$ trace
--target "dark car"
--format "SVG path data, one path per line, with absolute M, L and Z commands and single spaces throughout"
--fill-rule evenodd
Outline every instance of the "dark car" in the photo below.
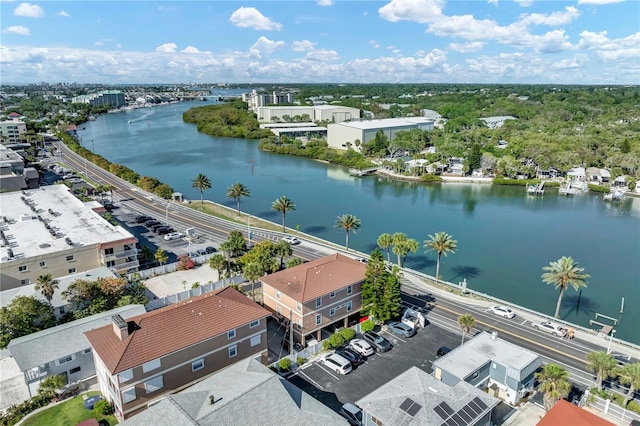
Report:
M 445 346 L 443 346 L 438 349 L 436 354 L 436 358 L 438 358 L 445 355 L 451 351 L 451 349 Z
M 154 232 L 158 232 L 156 231 L 160 228 L 168 228 L 168 225 L 162 223 L 158 223 L 154 225 L 149 228 Z
M 390 342 L 383 337 L 374 332 L 369 331 L 364 333 L 363 336 L 364 340 L 374 347 L 378 352 L 385 352 L 391 350 L 392 346 Z
M 152 227 L 160 224 L 162 223 L 156 220 L 151 220 L 144 223 L 144 226 L 148 228 L 152 228 Z
M 208 254 L 211 254 L 216 252 L 217 251 L 214 247 L 210 246 L 209 246 L 205 248 L 205 252 Z
M 289 352 L 290 352 L 290 342 L 288 338 L 284 338 L 282 341 L 282 347 L 284 351 Z M 302 351 L 304 349 L 300 343 L 295 341 L 294 340 L 293 347 L 293 352 L 297 353 L 298 352 Z
M 158 235 L 165 235 L 170 233 L 174 231 L 172 228 L 168 227 L 161 227 L 155 230 Z
M 362 355 L 350 348 L 346 347 L 336 348 L 335 352 L 340 355 L 349 360 L 353 367 L 360 365 L 364 362 Z
M 153 219 L 150 217 L 145 215 L 135 216 L 135 222 L 139 224 L 145 223 L 146 222 Z

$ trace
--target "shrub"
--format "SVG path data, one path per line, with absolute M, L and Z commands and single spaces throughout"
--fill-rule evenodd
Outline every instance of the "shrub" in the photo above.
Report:
M 375 327 L 375 323 L 370 319 L 367 320 L 361 323 L 361 330 L 362 332 L 373 331 Z
M 493 179 L 493 184 L 499 185 L 522 186 L 526 186 L 535 184 L 536 185 L 540 183 L 540 179 L 519 179 L 499 178 L 497 177 Z
M 588 187 L 589 191 L 599 193 L 609 193 L 610 191 L 609 187 L 593 184 L 588 184 Z
M 341 346 L 344 344 L 345 340 L 343 336 L 339 333 L 334 333 L 334 334 L 330 336 L 329 341 L 332 348 L 336 348 Z
M 189 270 L 194 268 L 195 266 L 195 261 L 189 257 L 185 255 L 183 255 L 178 258 L 178 261 L 177 270 Z
M 296 360 L 296 365 L 297 363 L 300 367 L 302 365 L 307 361 L 306 358 L 302 357 L 297 357 Z
M 291 362 L 289 358 L 283 358 L 278 362 L 278 366 L 280 370 L 281 371 L 290 371 L 291 367 Z
M 331 349 L 331 342 L 329 340 L 325 340 L 322 342 L 323 350 L 326 350 L 324 351 Z
M 627 409 L 636 413 L 640 414 L 640 404 L 633 400 L 629 402 L 626 408 Z
M 424 174 L 420 176 L 420 180 L 423 182 L 428 182 L 426 183 L 435 182 L 441 182 L 442 180 L 443 179 L 439 176 L 431 174 Z
M 346 328 L 341 330 L 340 330 L 339 334 L 340 333 L 344 340 L 344 341 L 348 341 L 347 342 L 351 340 L 355 337 L 356 333 L 352 328 Z
M 103 415 L 109 415 L 113 413 L 114 411 L 112 404 L 105 400 L 98 400 L 94 405 L 94 409 L 96 413 Z

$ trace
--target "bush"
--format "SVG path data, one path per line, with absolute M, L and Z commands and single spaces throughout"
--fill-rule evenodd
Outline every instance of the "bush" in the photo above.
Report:
M 183 255 L 178 258 L 178 261 L 177 270 L 189 270 L 194 268 L 195 266 L 195 261 L 189 257 L 185 255 Z
M 499 178 L 497 177 L 493 179 L 493 184 L 500 185 L 517 186 L 521 186 L 536 185 L 540 183 L 540 179 L 519 179 Z
M 289 358 L 283 358 L 278 362 L 278 366 L 280 370 L 281 371 L 290 371 L 291 367 L 291 362 Z
M 362 332 L 373 331 L 375 327 L 375 323 L 370 319 L 367 320 L 361 323 L 361 330 Z
M 296 360 L 296 364 L 298 364 L 300 366 L 304 364 L 307 360 L 303 357 L 297 357 Z
M 626 408 L 627 409 L 636 413 L 640 414 L 640 404 L 633 400 L 629 402 Z
M 442 180 L 443 179 L 439 176 L 431 174 L 424 174 L 420 176 L 420 180 L 423 182 L 428 182 L 426 183 L 435 182 L 441 182 Z
M 345 341 L 344 337 L 338 332 L 330 336 L 329 341 L 332 348 L 336 348 L 339 347 L 343 345 Z
M 340 332 L 339 332 L 343 338 L 345 342 L 347 342 L 351 340 L 355 337 L 356 333 L 352 328 L 347 328 L 340 330 Z
M 114 411 L 113 405 L 108 402 L 109 401 L 103 400 L 98 400 L 94 405 L 94 409 L 96 413 L 103 415 L 109 415 L 113 413 Z
M 331 349 L 331 342 L 329 340 L 325 340 L 322 342 L 323 350 L 326 350 L 324 351 Z
M 588 187 L 589 191 L 599 193 L 608 193 L 610 192 L 610 188 L 609 187 L 593 184 L 588 184 Z

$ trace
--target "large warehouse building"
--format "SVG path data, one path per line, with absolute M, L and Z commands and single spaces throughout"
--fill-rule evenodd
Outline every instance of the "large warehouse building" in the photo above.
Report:
M 365 143 L 375 138 L 376 133 L 381 129 L 389 140 L 393 140 L 398 131 L 409 131 L 415 129 L 419 129 L 425 131 L 433 130 L 434 121 L 423 117 L 409 117 L 407 118 L 397 118 L 356 121 L 337 123 L 328 125 L 328 133 L 327 140 L 329 147 L 333 148 L 346 150 L 349 142 L 355 150 L 354 142 L 358 139 L 361 143 Z
M 317 105 L 315 106 L 268 106 L 258 107 L 256 110 L 258 121 L 262 123 L 285 121 L 287 117 L 293 118 L 306 116 L 303 121 L 317 122 L 318 121 L 326 121 L 332 123 L 339 123 L 348 120 L 360 120 L 360 110 L 356 108 L 328 105 Z

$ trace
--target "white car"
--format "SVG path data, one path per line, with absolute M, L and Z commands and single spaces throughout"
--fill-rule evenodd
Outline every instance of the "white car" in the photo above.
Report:
M 353 349 L 359 353 L 364 356 L 369 356 L 373 355 L 375 351 L 369 343 L 361 339 L 354 339 L 350 341 L 349 346 Z
M 559 337 L 563 337 L 566 335 L 567 331 L 565 328 L 558 324 L 554 323 L 550 321 L 544 321 L 539 323 L 533 323 L 532 326 L 536 329 L 541 330 Z
M 183 238 L 184 236 L 184 234 L 179 232 L 175 232 L 165 235 L 164 240 L 168 241 Z
M 296 245 L 301 243 L 301 241 L 295 237 L 288 237 L 288 236 L 282 238 L 282 241 L 285 241 L 292 245 Z
M 511 309 L 503 306 L 494 306 L 489 308 L 489 312 L 493 314 L 501 316 L 505 318 L 513 318 L 517 315 Z
M 352 366 L 349 360 L 340 355 L 336 353 L 334 353 L 323 358 L 323 362 L 324 366 L 330 370 L 334 371 L 338 374 L 345 375 L 352 371 Z

